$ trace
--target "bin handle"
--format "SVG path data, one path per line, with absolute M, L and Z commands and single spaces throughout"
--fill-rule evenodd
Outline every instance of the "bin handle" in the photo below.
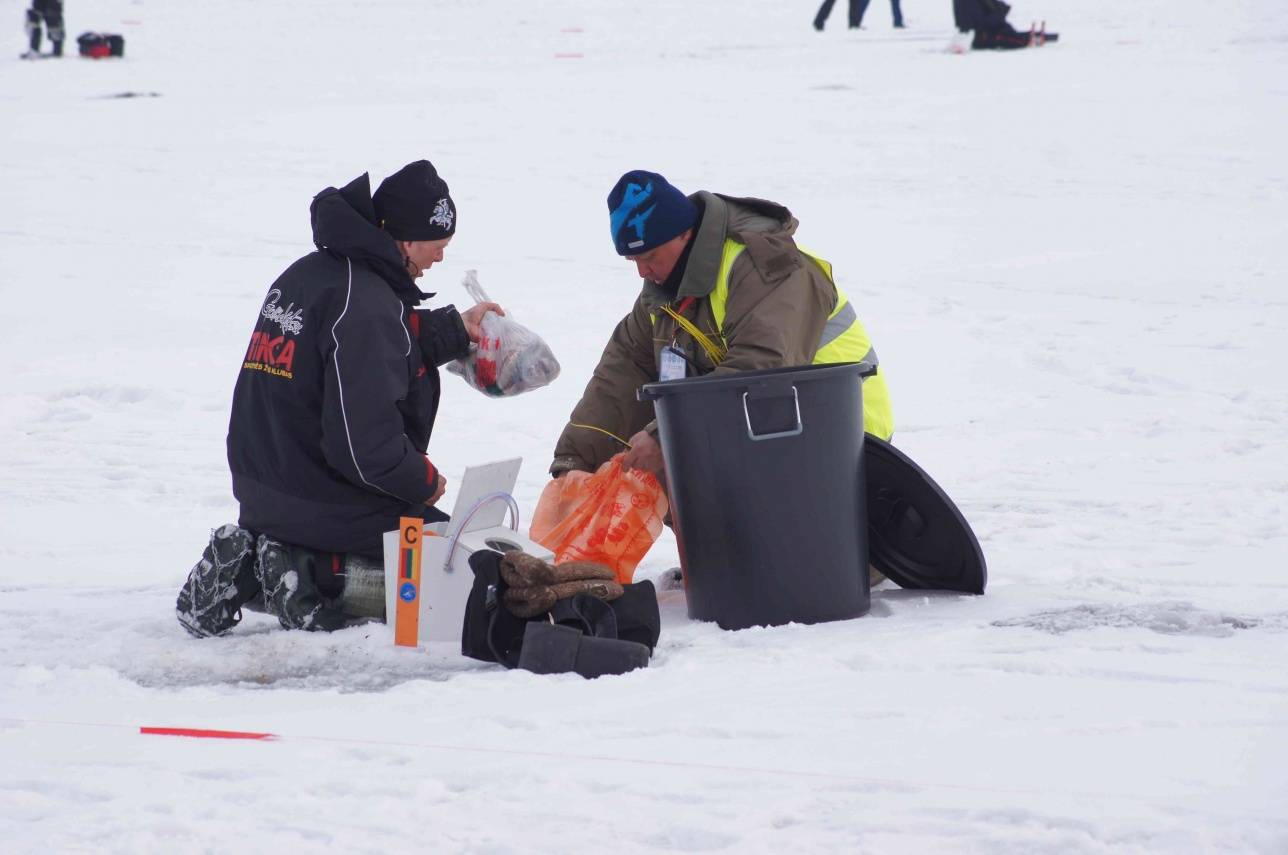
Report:
M 761 434 L 757 434 L 752 425 L 747 402 L 749 393 L 743 392 L 742 399 L 748 435 L 752 441 L 763 441 L 800 435 L 803 431 L 797 388 L 794 384 L 791 388 L 794 400 L 796 419 L 796 426 L 790 430 Z

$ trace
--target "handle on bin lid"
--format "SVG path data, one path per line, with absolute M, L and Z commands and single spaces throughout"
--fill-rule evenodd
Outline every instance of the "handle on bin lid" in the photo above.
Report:
M 874 376 L 878 373 L 878 368 L 876 364 L 865 361 L 860 361 L 858 365 L 860 369 L 860 375 L 861 379 L 866 379 L 867 377 Z
M 744 392 L 742 398 L 748 435 L 752 441 L 760 441 L 797 436 L 803 432 L 803 426 L 800 412 L 799 397 L 796 387 L 792 385 L 791 390 L 794 401 L 796 424 L 794 428 L 788 430 L 761 434 L 757 434 L 751 423 L 751 418 L 748 407 L 748 398 L 751 392 Z M 776 396 L 761 394 L 755 397 L 762 399 Z

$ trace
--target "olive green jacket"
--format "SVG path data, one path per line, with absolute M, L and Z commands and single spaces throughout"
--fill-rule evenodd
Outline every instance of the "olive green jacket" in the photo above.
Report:
M 661 348 L 674 342 L 690 360 L 689 376 L 730 373 L 811 363 L 824 326 L 837 301 L 837 291 L 818 265 L 798 250 L 792 237 L 799 223 L 784 206 L 758 199 L 728 197 L 703 191 L 691 197 L 705 205 L 675 300 L 647 280 L 631 312 L 617 325 L 588 384 L 556 444 L 551 474 L 570 469 L 593 470 L 625 447 L 621 441 L 644 429 L 655 430 L 653 404 L 636 400 L 636 389 L 657 379 Z M 660 309 L 663 304 L 675 307 L 688 296 L 696 299 L 683 314 L 714 341 L 722 340 L 708 299 L 715 287 L 726 238 L 746 245 L 731 267 L 722 339 L 728 350 L 717 368 L 692 337 Z

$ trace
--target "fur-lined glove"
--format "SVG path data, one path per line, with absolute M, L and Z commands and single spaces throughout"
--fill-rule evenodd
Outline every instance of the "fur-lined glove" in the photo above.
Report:
M 520 551 L 506 552 L 500 563 L 500 574 L 509 587 L 503 598 L 506 608 L 517 617 L 526 618 L 535 617 L 549 611 L 558 600 L 581 593 L 590 594 L 608 602 L 622 595 L 624 589 L 616 580 L 616 574 L 610 567 L 590 562 L 571 562 L 555 565 Z

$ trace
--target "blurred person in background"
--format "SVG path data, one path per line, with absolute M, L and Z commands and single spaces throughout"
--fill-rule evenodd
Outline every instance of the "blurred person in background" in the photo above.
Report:
M 62 57 L 65 34 L 62 0 L 32 0 L 31 8 L 27 9 L 25 27 L 29 42 L 29 50 L 21 56 L 25 58 L 35 58 L 41 56 L 42 35 L 42 26 L 46 30 L 52 46 L 52 51 L 49 56 Z
M 1029 32 L 1017 31 L 1006 19 L 1012 7 L 1003 0 L 954 0 L 953 7 L 955 24 L 960 33 L 973 32 L 971 49 L 1017 49 L 1040 45 L 1058 40 L 1058 34 L 1045 32 L 1045 21 L 1040 32 L 1031 27 Z
M 848 28 L 855 29 L 861 27 L 863 17 L 869 4 L 870 0 L 849 0 L 848 9 Z M 823 31 L 826 20 L 835 4 L 835 0 L 823 0 L 814 20 L 814 28 L 819 31 Z M 901 9 L 900 0 L 890 0 L 894 27 L 899 28 L 905 27 Z

